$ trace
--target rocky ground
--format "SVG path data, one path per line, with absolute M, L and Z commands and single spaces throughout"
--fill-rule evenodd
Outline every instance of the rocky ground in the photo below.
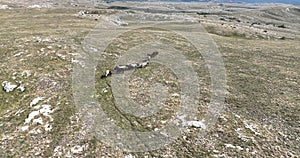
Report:
M 27 1 L 0 1 L 0 65 L 1 69 L 0 82 L 2 87 L 0 91 L 0 157 L 161 157 L 298 157 L 300 153 L 299 145 L 300 127 L 300 92 L 299 87 L 300 71 L 300 7 L 289 5 L 268 4 L 260 5 L 225 3 L 123 3 L 119 2 L 107 3 L 79 3 L 75 1 L 60 4 L 49 1 L 45 2 Z M 91 30 L 98 24 L 112 24 L 118 27 L 130 26 L 130 21 L 125 17 L 133 17 L 141 21 L 160 20 L 183 22 L 196 22 L 202 25 L 216 44 L 223 57 L 227 78 L 227 93 L 224 104 L 225 108 L 212 129 L 205 136 L 197 134 L 205 127 L 200 121 L 190 123 L 179 138 L 170 144 L 158 150 L 136 153 L 119 150 L 90 135 L 86 123 L 82 119 L 80 112 L 76 107 L 73 99 L 72 84 L 73 65 L 85 66 L 78 58 L 82 42 Z M 129 87 L 134 101 L 141 103 L 148 102 L 147 90 L 153 82 L 165 84 L 173 95 L 166 102 L 165 108 L 155 117 L 140 119 L 118 112 L 114 104 L 114 100 L 110 86 L 110 78 L 101 81 L 100 76 L 104 72 L 106 67 L 113 68 L 111 62 L 116 60 L 121 53 L 128 51 L 127 45 L 134 45 L 140 42 L 138 38 L 141 31 L 137 30 L 132 34 L 115 39 L 113 44 L 108 47 L 103 56 L 105 60 L 96 69 L 96 83 L 97 97 L 102 107 L 115 121 L 117 125 L 125 129 L 144 131 L 162 127 L 171 119 L 176 110 L 176 106 L 180 102 L 178 84 L 176 77 L 171 71 L 154 64 L 134 72 Z M 194 68 L 198 75 L 201 95 L 198 114 L 199 120 L 203 117 L 210 99 L 210 79 L 208 70 L 199 68 L 202 64 L 205 68 L 205 61 L 199 61 Z M 175 47 L 180 38 L 170 35 L 162 35 L 161 30 L 149 29 L 151 35 L 144 38 L 153 38 L 152 35 L 163 38 L 170 39 L 169 43 Z M 179 49 L 188 53 L 195 51 L 188 48 L 189 44 L 181 41 Z M 163 71 L 165 75 L 154 75 Z

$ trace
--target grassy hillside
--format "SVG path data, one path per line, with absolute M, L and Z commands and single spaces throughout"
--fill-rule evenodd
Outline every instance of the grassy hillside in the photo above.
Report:
M 206 29 L 216 44 L 223 57 L 226 70 L 228 94 L 225 99 L 225 109 L 221 114 L 213 128 L 204 137 L 198 134 L 201 129 L 193 127 L 187 127 L 183 134 L 173 142 L 161 149 L 147 152 L 133 153 L 118 150 L 102 142 L 89 134 L 77 108 L 73 102 L 72 81 L 73 66 L 83 64 L 75 60 L 81 47 L 82 42 L 89 32 L 98 24 L 105 24 L 121 14 L 133 14 L 139 16 L 147 16 L 147 11 L 83 8 L 78 7 L 62 8 L 35 8 L 15 7 L 10 4 L 11 9 L 0 9 L 0 75 L 0 83 L 7 81 L 18 87 L 25 87 L 24 91 L 17 88 L 10 92 L 0 89 L 0 155 L 4 157 L 121 157 L 127 156 L 144 157 L 291 157 L 299 156 L 300 91 L 299 87 L 300 73 L 300 66 L 299 23 L 295 23 L 298 19 L 287 17 L 296 17 L 299 13 L 299 8 L 295 7 L 286 12 L 285 7 L 277 8 L 281 12 L 276 12 L 273 7 L 235 13 L 236 8 L 226 8 L 233 12 L 220 12 L 216 15 L 213 9 L 205 15 L 199 14 L 205 6 L 198 6 L 189 13 L 176 13 L 175 17 L 192 17 L 200 22 Z M 110 87 L 110 78 L 103 80 L 96 76 L 97 84 L 98 101 L 102 103 L 102 107 L 117 123 L 120 127 L 127 129 L 145 131 L 164 126 L 160 119 L 171 119 L 176 106 L 180 100 L 173 98 L 167 102 L 166 110 L 161 112 L 159 116 L 153 118 L 142 120 L 116 112 L 116 108 Z M 178 89 L 178 84 L 174 75 L 170 70 L 161 68 L 154 64 L 149 67 L 135 71 L 129 86 L 136 102 L 144 103 L 148 102 L 147 95 L 143 90 L 155 81 L 166 84 L 174 94 Z M 133 34 L 114 40 L 115 44 L 111 44 L 107 51 L 107 63 L 101 63 L 107 65 L 116 60 L 114 55 L 126 50 L 126 46 L 141 41 L 125 39 L 133 39 L 141 33 L 139 29 Z M 203 70 L 195 68 L 199 75 L 202 97 L 200 101 L 202 106 L 197 113 L 200 118 L 206 111 L 205 105 L 209 102 L 210 97 L 209 76 L 207 69 Z M 77 14 L 82 10 L 95 11 L 85 16 Z M 170 35 L 170 45 L 175 45 L 171 41 L 181 40 L 174 36 Z M 162 37 L 159 30 L 150 30 L 154 35 Z M 104 70 L 99 68 L 96 72 L 98 77 Z M 188 43 L 181 43 L 183 52 Z M 153 123 L 154 127 L 148 127 L 147 123 Z M 29 119 L 38 110 L 39 114 Z M 153 75 L 163 71 L 164 75 Z M 277 27 L 283 24 L 287 27 L 283 28 Z M 143 38 L 153 38 L 149 35 Z M 266 24 L 271 21 L 274 25 Z M 157 14 L 158 18 L 164 14 Z M 165 16 L 172 16 L 166 13 Z

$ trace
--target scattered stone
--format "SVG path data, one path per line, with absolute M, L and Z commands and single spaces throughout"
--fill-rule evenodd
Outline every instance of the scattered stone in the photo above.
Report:
M 62 151 L 62 147 L 60 146 L 56 146 L 58 147 L 55 147 L 54 151 L 54 155 L 52 156 L 61 156 L 63 154 Z
M 50 115 L 50 113 L 53 113 L 53 110 L 51 110 L 50 105 L 43 105 L 40 107 L 42 107 L 41 109 L 34 111 L 33 111 L 27 116 L 29 117 L 25 119 L 25 124 L 27 124 L 31 122 L 31 120 L 33 120 L 36 116 L 41 115 L 42 115 L 49 118 L 51 123 L 53 120 L 53 119 Z M 36 119 L 32 122 L 37 123 L 44 124 L 40 122 L 42 121 L 38 119 L 37 121 Z
M 162 120 L 160 121 L 162 124 L 166 124 L 167 122 L 167 120 Z
M 129 155 L 125 155 L 125 157 L 123 158 L 134 158 L 136 157 L 130 154 Z
M 41 108 L 41 105 L 37 105 L 32 108 L 36 110 L 37 110 Z
M 225 147 L 228 148 L 235 148 L 235 146 L 231 144 L 225 144 Z
M 35 111 L 31 112 L 28 116 L 29 117 L 25 119 L 25 123 L 27 124 L 31 122 L 30 121 L 36 116 L 39 115 L 39 111 Z
M 3 81 L 5 82 L 2 82 L 3 90 L 8 93 L 8 92 L 12 92 L 16 87 L 17 89 L 17 85 L 11 84 L 11 83 L 7 81 Z
M 62 60 L 66 60 L 66 56 L 62 54 L 57 53 L 57 56 L 61 58 Z
M 176 93 L 175 93 L 170 96 L 174 97 L 180 97 L 180 94 Z
M 36 98 L 35 98 L 31 101 L 30 106 L 31 107 L 35 105 L 40 101 L 44 99 L 44 97 L 38 97 Z
M 235 146 L 231 144 L 225 144 L 225 147 L 228 148 L 233 148 L 241 151 L 242 149 L 243 151 L 243 148 L 239 146 Z
M 108 92 L 107 88 L 103 88 L 102 91 L 103 93 L 107 93 Z
M 35 5 L 31 5 L 26 8 L 39 8 L 37 9 L 42 8 L 49 8 L 53 7 L 49 4 L 37 5 L 39 4 L 33 4 Z
M 187 126 L 189 126 L 199 128 L 205 128 L 206 127 L 204 123 L 200 121 L 188 121 L 186 122 Z
M 71 152 L 75 154 L 79 154 L 83 151 L 83 147 L 81 146 L 77 146 L 79 145 L 75 146 L 71 148 Z
M 253 138 L 255 137 L 246 136 L 241 130 L 243 129 L 240 128 L 235 129 L 235 131 L 236 131 L 238 135 L 238 139 L 239 138 L 244 141 L 247 142 L 250 140 L 253 142 L 255 142 L 257 141 Z
M 11 8 L 7 5 L 0 5 L 0 9 L 9 9 Z
M 19 109 L 15 114 L 15 116 L 18 116 L 26 110 L 23 110 Z
M 42 8 L 42 6 L 38 5 L 30 5 L 32 6 L 28 6 L 28 8 Z
M 256 131 L 256 125 L 252 124 L 253 123 L 248 124 L 245 122 L 244 121 L 245 127 L 246 128 L 250 130 L 256 135 L 260 135 L 260 133 Z
M 28 125 L 21 127 L 21 130 L 24 131 L 28 131 L 29 127 Z
M 30 70 L 24 70 L 21 75 L 23 78 L 25 76 L 27 78 L 31 76 L 31 74 Z
M 20 52 L 16 54 L 13 56 L 16 57 L 23 55 L 21 54 L 24 54 L 24 52 Z
M 242 149 L 243 151 L 243 148 L 239 146 L 236 146 L 237 149 L 241 151 Z
M 40 117 L 38 118 L 33 120 L 33 124 L 38 124 L 43 125 L 44 124 L 42 118 Z
M 25 90 L 25 87 L 20 85 L 17 89 L 21 91 L 22 92 L 26 91 Z
M 41 48 L 40 51 L 41 52 L 43 53 L 45 50 L 45 48 Z
M 53 109 L 52 111 L 50 105 L 42 105 L 42 108 L 39 110 L 40 114 L 45 115 L 43 116 L 49 117 L 51 122 L 53 121 L 53 118 L 49 115 L 54 112 L 53 111 Z
M 39 129 L 34 129 L 28 132 L 30 134 L 39 134 L 43 132 Z
M 48 132 L 52 130 L 52 126 L 49 124 L 47 124 L 43 127 L 46 129 L 44 130 Z

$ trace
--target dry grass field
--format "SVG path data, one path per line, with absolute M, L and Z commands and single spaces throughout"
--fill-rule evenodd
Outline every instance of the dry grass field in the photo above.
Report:
M 95 8 L 76 5 L 65 7 L 32 7 L 33 4 L 23 5 L 1 1 L 0 6 L 8 5 L 0 10 L 0 82 L 2 86 L 0 92 L 0 157 L 138 157 L 282 157 L 298 157 L 300 153 L 299 145 L 300 141 L 300 90 L 299 86 L 300 76 L 300 7 L 288 5 L 264 5 L 260 6 L 232 4 L 196 3 L 194 5 L 173 3 L 104 3 Z M 104 143 L 89 134 L 73 99 L 72 84 L 72 78 L 73 66 L 82 64 L 77 59 L 82 42 L 91 30 L 98 24 L 112 23 L 122 25 L 123 20 L 117 18 L 122 15 L 133 15 L 137 17 L 147 17 L 154 16 L 177 20 L 187 19 L 196 20 L 207 30 L 208 34 L 214 41 L 223 57 L 227 79 L 227 92 L 224 104 L 225 108 L 212 129 L 204 137 L 197 134 L 201 129 L 189 126 L 184 133 L 173 142 L 158 150 L 134 153 L 119 150 Z M 116 124 L 124 129 L 147 131 L 164 126 L 160 120 L 171 119 L 180 98 L 174 97 L 167 100 L 165 109 L 154 117 L 138 119 L 130 115 L 120 113 L 114 104 L 114 100 L 110 86 L 110 77 L 104 80 L 99 78 L 106 68 L 114 68 L 112 62 L 116 62 L 118 55 L 129 49 L 127 45 L 131 46 L 139 43 L 139 36 L 143 30 L 136 30 L 131 34 L 118 37 L 107 48 L 104 61 L 96 69 L 96 82 L 97 98 L 105 112 L 115 120 Z M 152 64 L 148 67 L 134 71 L 129 87 L 134 101 L 145 104 L 150 100 L 146 90 L 154 81 L 168 86 L 170 92 L 175 93 L 179 91 L 175 75 L 169 70 L 161 67 L 157 64 Z M 198 68 L 205 67 L 205 61 L 200 60 L 194 68 L 199 77 L 200 92 L 202 96 L 198 113 L 199 117 L 203 116 L 210 98 L 210 79 L 208 70 Z M 149 28 L 149 39 L 153 35 L 168 39 L 169 44 L 188 53 L 196 50 L 187 48 L 189 44 L 183 42 L 176 46 L 180 38 L 169 34 L 165 36 L 160 34 L 161 30 Z M 8 82 L 16 87 L 10 92 L 5 91 Z M 193 52 L 189 58 L 194 59 Z M 89 11 L 82 15 L 82 11 Z

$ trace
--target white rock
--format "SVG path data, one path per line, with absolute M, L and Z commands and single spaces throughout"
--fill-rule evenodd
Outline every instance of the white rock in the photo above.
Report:
M 18 86 L 20 87 L 16 88 L 22 92 L 24 92 L 25 91 L 25 87 L 23 86 Z
M 71 62 L 74 63 L 79 63 L 79 60 L 73 59 L 72 57 Z
M 8 5 L 0 5 L 0 9 L 10 9 Z
M 189 126 L 200 128 L 205 128 L 206 127 L 204 123 L 200 121 L 188 121 L 185 123 Z
M 39 111 L 41 115 L 42 114 L 44 116 L 48 117 L 50 120 L 51 123 L 53 120 L 52 116 L 49 114 L 53 113 L 54 110 L 51 109 L 50 105 L 42 105 L 42 107 Z
M 22 131 L 27 131 L 29 128 L 29 126 L 27 125 L 22 127 L 21 128 Z
M 240 118 L 241 118 L 239 115 L 235 114 L 235 117 Z
M 109 91 L 105 88 L 103 88 L 102 91 L 103 93 L 107 93 Z
M 253 142 L 257 142 L 256 141 L 254 138 L 254 137 L 247 136 L 243 134 L 241 130 L 243 129 L 240 128 L 235 129 L 235 131 L 236 131 L 238 135 L 238 139 L 239 138 L 242 140 L 247 142 L 247 140 L 248 142 L 250 138 Z
M 249 129 L 256 135 L 260 135 L 260 133 L 255 130 L 256 126 L 256 125 L 249 123 L 251 124 L 246 124 L 248 123 L 244 122 L 245 126 L 245 128 Z
M 21 75 L 23 76 L 21 77 L 25 76 L 27 77 L 31 76 L 30 70 L 24 70 Z
M 57 54 L 57 56 L 64 60 L 66 60 L 66 56 L 61 54 Z
M 62 147 L 60 146 L 56 146 L 58 147 L 55 147 L 53 156 L 60 156 L 64 153 L 60 152 L 62 151 Z
M 51 131 L 52 130 L 52 126 L 49 124 L 47 124 L 44 126 L 46 132 L 47 131 Z
M 216 154 L 212 156 L 214 157 L 222 157 L 226 158 L 227 156 L 224 154 L 220 154 L 216 155 Z
M 239 146 L 237 146 L 235 147 L 239 150 L 243 150 L 243 148 Z
M 3 81 L 5 82 L 2 82 L 3 89 L 7 92 L 11 92 L 12 91 L 18 86 L 16 85 L 14 85 L 7 81 Z
M 45 105 L 47 104 L 41 106 L 43 107 L 38 111 L 45 116 L 49 116 L 47 117 L 51 116 L 49 114 L 53 113 L 53 109 L 52 111 L 50 105 Z
M 17 57 L 23 54 L 25 52 L 20 52 L 16 54 L 15 53 L 14 57 Z
M 34 111 L 29 114 L 27 119 L 25 119 L 25 123 L 27 124 L 30 123 L 31 120 L 34 119 L 35 116 L 39 115 L 39 111 Z
M 15 116 L 18 116 L 26 110 L 23 110 L 19 109 L 15 114 Z
M 62 147 L 58 146 L 56 148 L 55 146 L 54 153 L 57 153 L 61 148 Z
M 218 117 L 225 121 L 228 121 L 226 117 L 223 115 L 221 115 Z
M 53 47 L 51 46 L 47 46 L 48 49 L 53 49 Z
M 46 39 L 42 39 L 42 42 L 51 42 L 51 39 L 49 38 L 44 38 Z M 49 7 L 50 6 L 44 5 L 41 6 L 45 8 Z
M 40 152 L 36 152 L 35 155 L 35 156 L 39 156 L 41 153 Z
M 162 124 L 166 124 L 167 122 L 167 120 L 162 120 L 161 122 Z
M 179 97 L 181 95 L 177 93 L 175 93 L 170 96 L 175 97 Z
M 28 132 L 30 134 L 39 134 L 43 132 L 39 129 L 34 129 Z
M 6 140 L 11 140 L 15 138 L 12 136 L 3 134 L 1 140 L 1 141 Z
M 90 49 L 95 52 L 98 52 L 98 49 L 96 48 L 91 47 Z
M 35 4 L 35 5 L 28 6 L 28 8 L 42 8 L 42 6 L 38 5 Z
M 241 151 L 242 150 L 244 149 L 240 146 L 235 146 L 231 144 L 225 144 L 226 148 L 233 148 Z
M 41 105 L 37 105 L 32 108 L 36 110 L 37 110 L 41 108 Z
M 217 150 L 211 150 L 215 153 L 219 153 L 219 151 Z
M 130 154 L 129 155 L 125 155 L 125 157 L 123 158 L 134 158 L 136 157 Z
M 77 154 L 81 153 L 83 151 L 83 147 L 77 145 L 77 146 L 72 147 L 71 150 L 72 153 Z
M 225 147 L 228 148 L 235 148 L 235 146 L 231 144 L 225 144 Z
M 31 101 L 30 106 L 31 108 L 34 104 L 35 105 L 40 101 L 44 99 L 44 97 L 39 97 L 35 98 Z
M 43 122 L 43 121 L 41 117 L 38 118 L 33 120 L 33 124 L 41 124 L 42 126 Z

